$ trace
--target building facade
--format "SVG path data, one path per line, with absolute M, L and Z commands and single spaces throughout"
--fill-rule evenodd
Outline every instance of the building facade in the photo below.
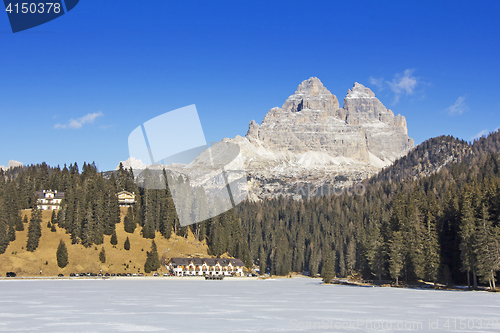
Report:
M 135 193 L 133 192 L 129 192 L 124 190 L 122 191 L 117 193 L 118 201 L 120 207 L 132 207 L 135 203 Z
M 170 273 L 176 276 L 243 276 L 243 271 L 244 263 L 239 259 L 209 258 L 172 258 L 166 266 Z
M 37 203 L 38 209 L 45 210 L 59 210 L 61 202 L 64 197 L 64 192 L 58 192 L 56 189 L 55 191 L 49 190 L 45 190 L 41 191 L 35 191 L 35 195 L 37 199 Z

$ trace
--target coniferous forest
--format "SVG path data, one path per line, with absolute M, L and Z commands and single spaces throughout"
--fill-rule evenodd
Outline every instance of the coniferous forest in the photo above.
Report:
M 168 190 L 145 190 L 135 185 L 133 172 L 122 167 L 108 177 L 99 172 L 94 164 L 84 164 L 81 170 L 75 163 L 67 167 L 50 167 L 45 164 L 14 168 L 0 174 L 0 253 L 4 252 L 19 230 L 28 229 L 27 250 L 35 252 L 41 232 L 41 215 L 34 204 L 36 191 L 48 189 L 66 192 L 61 208 L 50 222 L 69 233 L 73 244 L 88 246 L 102 244 L 104 235 L 113 235 L 120 216 L 116 192 L 125 190 L 136 193 L 137 204 L 124 217 L 124 231 L 132 232 L 139 227 L 144 238 L 155 238 L 155 231 L 168 239 L 173 233 L 185 237 L 189 229 L 198 240 L 206 240 L 212 255 L 219 256 L 224 253 L 242 259 L 249 268 L 253 263 L 272 274 L 285 275 L 291 272 L 308 272 L 313 275 L 344 277 L 358 273 L 366 280 L 390 280 L 397 284 L 422 280 L 447 284 L 467 284 L 475 286 L 479 283 L 494 287 L 500 263 L 500 133 L 496 132 L 471 144 L 451 137 L 439 137 L 428 140 L 371 179 L 364 181 L 365 195 L 344 194 L 315 197 L 304 201 L 283 197 L 255 202 L 244 202 L 234 209 L 200 223 L 185 228 L 179 225 L 173 201 Z M 32 209 L 31 220 L 22 221 L 20 209 Z

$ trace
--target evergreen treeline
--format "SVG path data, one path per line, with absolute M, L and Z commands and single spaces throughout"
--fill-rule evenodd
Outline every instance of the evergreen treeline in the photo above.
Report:
M 131 234 L 139 227 L 144 238 L 155 239 L 157 231 L 168 240 L 173 233 L 186 238 L 189 228 L 198 240 L 207 240 L 211 253 L 218 256 L 225 253 L 242 259 L 250 267 L 251 259 L 241 224 L 233 210 L 199 223 L 185 227 L 180 226 L 173 200 L 168 186 L 162 190 L 140 188 L 135 183 L 132 169 L 127 170 L 120 164 L 119 169 L 107 176 L 99 172 L 94 164 L 84 164 L 81 173 L 76 163 L 62 169 L 58 167 L 52 168 L 43 163 L 39 165 L 12 169 L 5 173 L 0 169 L 0 253 L 4 253 L 9 243 L 14 240 L 16 231 L 24 230 L 24 224 L 28 223 L 28 232 L 27 251 L 36 251 L 41 233 L 41 212 L 36 205 L 35 192 L 50 189 L 65 193 L 60 210 L 53 214 L 48 226 L 54 232 L 57 225 L 71 235 L 72 244 L 81 244 L 87 247 L 102 244 L 105 235 L 111 235 L 111 245 L 117 245 L 115 225 L 120 221 L 120 211 L 116 194 L 123 189 L 134 193 L 137 199 L 134 207 L 129 208 L 124 218 L 124 230 Z M 192 212 L 193 216 L 207 214 L 199 204 L 200 200 L 185 200 L 184 212 Z M 179 179 L 177 190 L 186 192 L 184 196 L 188 197 L 189 181 Z M 22 222 L 20 209 L 32 209 L 31 220 Z M 163 171 L 163 181 L 169 178 Z M 130 241 L 125 247 L 130 249 Z
M 449 283 L 468 282 L 471 278 L 476 286 L 476 276 L 481 277 L 483 283 L 490 283 L 493 287 L 496 274 L 500 269 L 500 180 L 498 155 L 484 153 L 490 147 L 484 142 L 489 142 L 493 145 L 490 150 L 496 151 L 500 136 L 498 132 L 471 145 L 446 136 L 430 140 L 422 145 L 428 151 L 442 153 L 443 142 L 453 153 L 456 146 L 461 150 L 454 156 L 463 161 L 459 163 L 440 163 L 440 171 L 419 179 L 410 173 L 406 173 L 406 181 L 397 175 L 402 165 L 406 165 L 406 171 L 424 160 L 434 163 L 439 160 L 446 160 L 445 156 L 434 157 L 418 148 L 382 173 L 365 182 L 366 194 L 361 196 L 349 194 L 325 196 L 304 201 L 281 198 L 253 203 L 244 203 L 237 209 L 246 233 L 252 259 L 259 262 L 261 270 L 269 269 L 272 274 L 284 275 L 291 271 L 308 271 L 313 275 L 320 273 L 324 262 L 333 260 L 337 277 L 360 272 L 367 279 L 386 279 L 412 281 L 421 279 Z M 479 142 L 483 143 L 480 149 L 475 146 Z
M 402 281 L 426 280 L 448 283 L 488 283 L 493 286 L 500 266 L 500 161 L 496 153 L 500 145 L 500 132 L 470 144 L 450 137 L 440 137 L 427 141 L 373 178 L 364 182 L 366 193 L 362 195 L 345 194 L 324 196 L 302 201 L 282 197 L 258 202 L 244 202 L 236 208 L 197 224 L 181 228 L 168 186 L 163 190 L 142 189 L 135 184 L 133 172 L 122 167 L 105 178 L 93 164 L 84 164 L 81 172 L 76 164 L 66 168 L 50 168 L 44 164 L 0 172 L 0 252 L 4 252 L 9 242 L 15 239 L 15 233 L 28 225 L 28 249 L 36 250 L 40 235 L 39 211 L 34 207 L 35 191 L 49 189 L 66 192 L 61 208 L 51 221 L 51 229 L 56 225 L 69 233 L 73 243 L 80 243 L 86 246 L 103 244 L 103 235 L 113 235 L 120 216 L 116 194 L 123 189 L 136 193 L 136 205 L 127 211 L 124 221 L 125 231 L 131 233 L 139 227 L 144 238 L 154 239 L 157 232 L 168 239 L 173 233 L 184 237 L 190 229 L 198 240 L 206 240 L 211 254 L 219 256 L 225 253 L 241 259 L 249 266 L 253 262 L 258 264 L 262 272 L 269 270 L 272 274 L 285 275 L 292 271 L 308 271 L 313 275 L 321 273 L 327 281 L 332 275 L 343 276 L 359 273 L 366 279 Z M 185 199 L 183 213 L 204 216 L 206 207 Z M 31 220 L 22 222 L 19 209 L 32 208 Z M 190 180 L 179 179 L 175 191 L 184 191 Z
M 477 154 L 479 153 L 478 149 L 474 149 L 468 142 L 449 136 L 441 136 L 429 139 L 417 146 L 406 155 L 395 161 L 393 165 L 383 170 L 371 179 L 371 182 L 383 180 L 401 181 L 410 178 L 418 178 L 429 175 L 443 166 L 451 162 L 461 162 L 475 152 Z

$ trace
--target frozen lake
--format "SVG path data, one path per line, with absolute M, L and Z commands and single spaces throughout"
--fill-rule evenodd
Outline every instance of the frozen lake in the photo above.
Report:
M 0 332 L 155 332 L 389 332 L 500 332 L 500 295 L 486 292 L 440 291 L 331 285 L 321 285 L 320 280 L 303 278 L 267 280 L 229 279 L 222 281 L 209 281 L 185 279 L 151 279 L 130 278 L 111 280 L 21 280 L 0 281 Z

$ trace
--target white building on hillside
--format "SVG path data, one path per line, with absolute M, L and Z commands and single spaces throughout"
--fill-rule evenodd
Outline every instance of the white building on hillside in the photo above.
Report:
M 117 193 L 118 201 L 120 207 L 132 207 L 135 203 L 135 194 L 134 192 L 130 192 L 123 190 Z
M 37 203 L 38 209 L 45 210 L 59 210 L 61 202 L 64 197 L 65 193 L 61 192 L 49 190 L 44 190 L 42 191 L 35 191 L 35 195 L 37 199 Z

